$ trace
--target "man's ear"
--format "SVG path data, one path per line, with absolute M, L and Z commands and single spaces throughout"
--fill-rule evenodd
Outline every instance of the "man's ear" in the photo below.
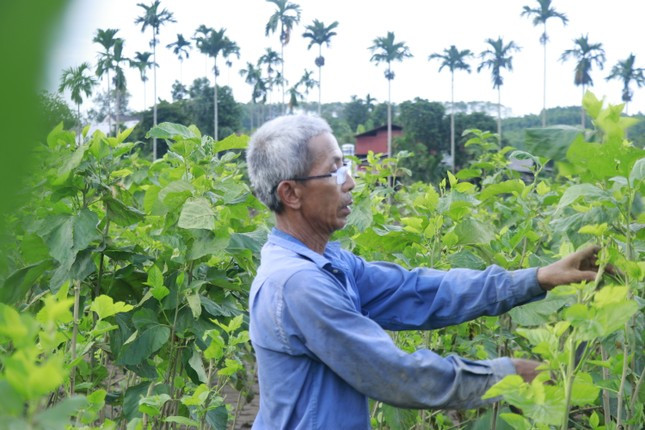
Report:
M 296 181 L 290 180 L 284 180 L 278 185 L 277 192 L 280 199 L 284 206 L 288 207 L 295 210 L 299 209 L 301 207 L 301 203 L 302 189 Z

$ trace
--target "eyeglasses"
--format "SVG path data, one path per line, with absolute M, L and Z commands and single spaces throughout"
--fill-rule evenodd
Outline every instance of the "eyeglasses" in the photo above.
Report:
M 343 185 L 348 179 L 352 175 L 351 166 L 350 164 L 344 164 L 343 166 L 337 169 L 337 171 L 322 175 L 311 176 L 305 177 L 297 177 L 291 178 L 291 180 L 304 181 L 308 180 L 325 178 L 330 177 L 335 177 L 337 185 Z
M 348 162 L 335 171 L 327 174 L 321 175 L 312 176 L 304 177 L 294 177 L 287 180 L 305 181 L 315 179 L 319 179 L 331 177 L 336 177 L 336 185 L 343 185 L 349 178 L 352 174 L 351 166 Z M 273 187 L 272 192 L 275 192 L 279 184 L 279 183 Z

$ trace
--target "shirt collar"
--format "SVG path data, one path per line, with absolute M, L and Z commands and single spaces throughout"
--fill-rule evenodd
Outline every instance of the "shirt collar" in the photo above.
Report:
M 268 237 L 268 242 L 289 250 L 298 254 L 312 261 L 320 268 L 325 268 L 325 266 L 333 264 L 332 258 L 337 255 L 340 249 L 340 244 L 337 242 L 328 242 L 328 243 L 322 256 L 309 248 L 297 238 L 274 227 Z

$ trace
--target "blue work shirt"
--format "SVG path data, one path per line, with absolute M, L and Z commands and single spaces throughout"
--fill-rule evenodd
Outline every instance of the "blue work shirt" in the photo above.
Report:
M 257 359 L 260 391 L 260 406 L 253 429 L 370 429 L 368 397 L 399 407 L 414 408 L 471 408 L 483 404 L 481 397 L 488 388 L 508 374 L 516 372 L 509 358 L 473 361 L 456 356 L 442 357 L 424 348 L 410 354 L 400 350 L 384 330 L 432 329 L 457 324 L 484 315 L 498 315 L 518 305 L 543 296 L 546 292 L 538 285 L 535 268 L 508 272 L 494 265 L 483 271 L 456 269 L 445 271 L 424 268 L 407 270 L 398 265 L 384 262 L 368 262 L 341 248 L 338 243 L 328 243 L 323 255 L 314 252 L 297 239 L 274 228 L 261 252 L 261 263 L 250 292 L 250 335 Z

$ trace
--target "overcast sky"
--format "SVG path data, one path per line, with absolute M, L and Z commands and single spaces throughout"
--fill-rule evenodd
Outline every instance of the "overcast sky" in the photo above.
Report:
M 327 24 L 338 20 L 339 26 L 329 48 L 322 47 L 326 61 L 322 77 L 322 102 L 348 102 L 353 94 L 363 99 L 368 93 L 379 101 L 387 101 L 387 82 L 383 75 L 385 66 L 370 62 L 372 40 L 393 31 L 397 41 L 405 42 L 414 56 L 392 66 L 396 76 L 392 83 L 392 100 L 396 103 L 418 97 L 434 101 L 450 101 L 450 74 L 445 68 L 440 74 L 438 60 L 428 61 L 429 54 L 439 52 L 453 44 L 460 50 L 469 49 L 477 54 L 486 48 L 485 39 L 501 36 L 505 42 L 513 41 L 522 48 L 513 57 L 513 72 L 503 71 L 502 104 L 511 108 L 513 115 L 538 113 L 542 107 L 543 51 L 539 41 L 542 27 L 533 27 L 531 19 L 520 16 L 523 6 L 537 7 L 537 0 L 397 0 L 295 0 L 302 12 L 300 24 L 294 28 L 290 42 L 285 49 L 285 77 L 292 82 L 297 81 L 306 69 L 317 72 L 314 62 L 318 47 L 307 50 L 308 39 L 301 38 L 306 26 L 316 18 Z M 573 48 L 575 38 L 588 34 L 590 42 L 603 44 L 607 59 L 603 70 L 593 68 L 594 92 L 612 104 L 620 103 L 622 83 L 605 80 L 613 65 L 634 53 L 637 67 L 645 67 L 645 41 L 642 28 L 645 15 L 645 0 L 553 0 L 553 7 L 570 18 L 567 27 L 557 20 L 548 21 L 549 43 L 547 47 L 547 107 L 580 105 L 581 89 L 574 85 L 574 61 L 560 62 L 559 58 L 564 50 Z M 219 59 L 221 73 L 217 84 L 232 86 L 236 101 L 249 102 L 251 89 L 238 74 L 248 61 L 255 63 L 268 46 L 279 52 L 278 34 L 265 35 L 265 26 L 276 6 L 263 0 L 165 0 L 160 4 L 174 14 L 176 22 L 162 26 L 157 51 L 157 96 L 169 101 L 172 82 L 180 76 L 180 62 L 166 45 L 175 41 L 178 32 L 190 39 L 200 24 L 218 29 L 226 27 L 226 35 L 240 47 L 240 59 L 235 59 L 230 69 Z M 118 28 L 118 36 L 125 38 L 125 56 L 134 56 L 134 51 L 149 51 L 150 29 L 144 35 L 134 21 L 143 11 L 136 0 L 72 0 L 51 53 L 50 64 L 46 86 L 50 89 L 57 88 L 62 69 L 88 61 L 94 68 L 100 45 L 91 43 L 97 29 Z M 455 101 L 497 101 L 497 93 L 492 87 L 489 69 L 476 73 L 479 58 L 471 60 L 472 73 L 460 72 L 456 74 Z M 194 48 L 182 68 L 182 82 L 188 86 L 196 77 L 208 76 L 212 80 L 212 62 Z M 127 73 L 131 109 L 138 110 L 144 106 L 143 87 L 136 70 Z M 634 97 L 629 106 L 629 113 L 645 112 L 645 88 L 634 88 Z M 152 75 L 150 71 L 146 105 L 152 105 Z M 308 95 L 308 101 L 317 101 L 317 88 Z M 281 99 L 276 90 L 271 97 L 274 102 Z M 83 110 L 90 108 L 91 102 L 83 104 Z

